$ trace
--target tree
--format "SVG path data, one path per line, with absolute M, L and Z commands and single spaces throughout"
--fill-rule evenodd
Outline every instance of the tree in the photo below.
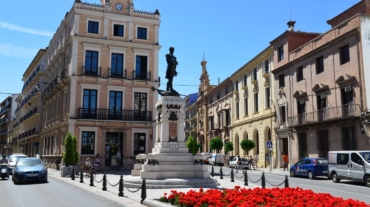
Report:
M 198 149 L 198 145 L 195 139 L 191 136 L 189 136 L 186 143 L 186 147 L 188 148 L 188 152 L 193 154 L 194 155 L 196 154 L 199 148 Z
M 249 154 L 249 151 L 255 147 L 255 145 L 254 141 L 247 139 L 243 140 L 240 144 L 242 149 L 248 152 L 246 153 Z
M 223 142 L 222 142 L 221 138 L 217 137 L 215 137 L 211 139 L 210 142 L 210 146 L 211 150 L 216 150 L 218 154 L 219 150 L 221 150 L 223 146 Z
M 65 151 L 63 155 L 63 162 L 65 166 L 68 166 L 73 165 L 79 162 L 79 157 L 77 149 L 77 140 L 76 136 L 72 136 L 72 134 L 68 132 L 64 141 Z
M 229 153 L 227 152 L 233 151 L 234 150 L 233 143 L 231 141 L 227 141 L 225 144 L 225 148 L 224 146 L 225 150 L 225 155 Z

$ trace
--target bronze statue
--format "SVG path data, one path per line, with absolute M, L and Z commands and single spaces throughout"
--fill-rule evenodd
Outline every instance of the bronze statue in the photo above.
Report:
M 175 56 L 173 55 L 174 49 L 174 47 L 171 47 L 169 48 L 170 54 L 166 54 L 166 59 L 168 66 L 167 65 L 166 77 L 164 78 L 168 79 L 166 91 L 173 91 L 177 92 L 173 89 L 173 80 L 174 76 L 177 76 L 177 73 L 176 68 L 178 64 L 178 63 Z

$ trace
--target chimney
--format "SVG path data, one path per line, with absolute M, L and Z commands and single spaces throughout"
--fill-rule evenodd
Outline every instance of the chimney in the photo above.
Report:
M 220 83 L 220 78 L 218 78 L 218 86 Z
M 291 20 L 287 23 L 288 27 L 289 32 L 290 31 L 294 31 L 294 24 L 297 22 L 295 21 Z

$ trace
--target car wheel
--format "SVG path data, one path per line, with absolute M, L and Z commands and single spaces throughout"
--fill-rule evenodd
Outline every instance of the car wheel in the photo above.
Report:
M 366 176 L 365 179 L 365 185 L 368 187 L 370 187 L 370 176 Z
M 295 172 L 292 170 L 290 170 L 290 177 L 295 177 Z
M 334 183 L 338 183 L 340 180 L 335 172 L 333 172 L 332 175 L 332 179 Z
M 312 171 L 309 171 L 308 173 L 308 177 L 310 180 L 314 179 L 314 176 Z

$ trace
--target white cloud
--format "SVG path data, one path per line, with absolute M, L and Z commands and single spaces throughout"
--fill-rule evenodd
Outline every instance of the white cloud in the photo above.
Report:
M 26 28 L 21 26 L 16 25 L 7 23 L 7 22 L 0 21 L 0 27 L 3 28 L 16 31 L 27 33 L 38 35 L 52 37 L 53 35 L 53 33 L 48 31 L 41 31 L 30 28 Z
M 0 55 L 4 56 L 19 57 L 31 57 L 31 58 L 35 56 L 38 50 L 39 49 L 21 47 L 19 46 L 15 46 L 11 44 L 1 43 L 0 41 Z

